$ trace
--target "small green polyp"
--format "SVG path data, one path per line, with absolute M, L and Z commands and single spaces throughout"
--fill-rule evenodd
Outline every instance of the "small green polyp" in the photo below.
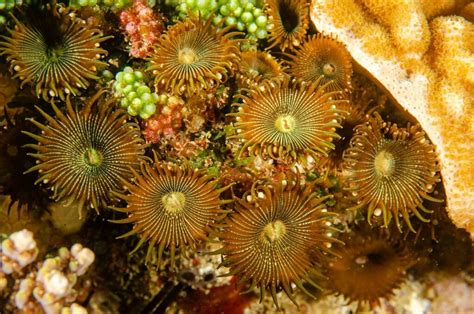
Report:
M 102 164 L 103 158 L 102 154 L 97 150 L 93 148 L 88 148 L 84 154 L 84 159 L 87 164 L 91 166 L 99 166 Z
M 280 132 L 284 133 L 288 133 L 293 132 L 296 126 L 296 122 L 295 118 L 290 115 L 280 115 L 275 121 L 275 128 Z

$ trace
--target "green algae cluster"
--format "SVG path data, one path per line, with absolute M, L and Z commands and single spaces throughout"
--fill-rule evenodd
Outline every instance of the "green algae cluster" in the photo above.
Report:
M 153 115 L 156 111 L 156 104 L 159 99 L 157 93 L 152 93 L 150 88 L 144 83 L 144 74 L 140 71 L 135 71 L 130 67 L 125 67 L 123 71 L 118 72 L 115 77 L 114 89 L 120 100 L 120 106 L 125 109 L 131 116 L 135 116 L 139 115 L 142 119 L 146 119 Z
M 7 17 L 9 11 L 13 10 L 16 6 L 20 6 L 24 4 L 24 0 L 1 0 L 0 3 L 0 25 L 5 24 Z

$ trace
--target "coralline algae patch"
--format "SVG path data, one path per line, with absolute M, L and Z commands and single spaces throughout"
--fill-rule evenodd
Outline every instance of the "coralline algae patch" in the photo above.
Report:
M 452 144 L 445 141 L 438 122 L 396 106 L 406 101 L 430 115 L 436 106 L 450 100 L 452 114 L 470 132 L 468 105 L 472 78 L 467 68 L 471 54 L 467 19 L 437 15 L 461 11 L 469 17 L 469 6 L 444 4 L 437 9 L 424 2 L 400 20 L 393 17 L 411 8 L 407 2 L 396 6 L 391 2 L 343 0 L 332 8 L 343 15 L 340 20 L 328 18 L 333 10 L 321 1 L 285 0 L 249 0 L 109 1 L 82 0 L 66 2 L 30 2 L 0 7 L 4 18 L 0 27 L 0 193 L 3 201 L 0 213 L 0 311 L 8 313 L 223 313 L 304 312 L 385 311 L 389 308 L 422 314 L 433 308 L 467 309 L 466 304 L 438 303 L 442 284 L 465 295 L 471 291 L 472 244 L 466 231 L 456 228 L 447 216 L 454 211 L 453 177 L 471 169 L 467 161 L 452 173 L 450 166 Z M 412 88 L 396 94 L 386 79 L 357 59 L 358 51 L 368 57 L 377 54 L 377 70 L 397 69 L 389 80 Z M 337 25 L 321 31 L 316 15 L 343 24 L 351 17 L 353 36 L 339 35 Z M 365 33 L 378 37 L 380 41 L 364 40 Z M 460 148 L 465 155 L 471 142 Z M 365 44 L 354 46 L 349 39 Z

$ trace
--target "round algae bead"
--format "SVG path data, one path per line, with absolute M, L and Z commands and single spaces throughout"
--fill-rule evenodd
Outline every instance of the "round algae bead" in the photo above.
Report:
M 153 98 L 151 94 L 148 91 L 147 93 L 143 93 L 140 98 L 144 103 L 151 103 L 153 102 Z
M 236 25 L 236 28 L 240 31 L 244 31 L 245 29 L 245 24 L 239 21 L 238 21 Z
M 133 99 L 137 97 L 137 93 L 135 91 L 131 91 L 133 92 L 127 93 L 129 94 L 125 97 L 131 101 L 133 101 Z
M 229 15 L 230 11 L 228 7 L 225 5 L 224 5 L 220 7 L 219 11 L 222 15 L 226 16 Z
M 248 12 L 244 12 L 243 14 L 242 12 L 241 19 L 244 23 L 248 23 L 252 22 L 253 18 L 253 17 L 252 13 Z
M 266 27 L 267 23 L 267 17 L 262 15 L 257 17 L 255 22 L 258 27 L 262 28 Z
M 156 105 L 152 103 L 150 103 L 146 104 L 142 109 L 142 112 L 144 112 L 150 115 L 154 114 L 156 111 Z
M 142 72 L 138 71 L 134 71 L 134 75 L 137 80 L 143 80 L 144 78 L 144 74 Z
M 149 87 L 145 85 L 140 85 L 136 90 L 136 91 L 138 95 L 142 95 L 146 93 L 150 93 L 151 92 Z
M 135 111 L 132 106 L 129 106 L 127 109 L 128 114 L 130 114 L 132 116 L 136 116 L 138 113 L 138 111 Z
M 231 25 L 235 25 L 237 21 L 235 17 L 230 16 L 228 17 L 227 18 L 225 23 L 230 26 Z
M 234 12 L 234 16 L 239 17 L 240 17 L 243 12 L 243 9 L 240 7 L 236 7 L 238 8 L 234 9 L 233 14 Z
M 135 81 L 135 76 L 131 73 L 125 73 L 123 77 L 123 80 L 128 84 L 133 84 Z
M 267 36 L 267 31 L 264 29 L 258 29 L 256 32 L 256 34 L 257 38 L 262 39 L 266 38 Z
M 255 23 L 251 23 L 248 27 L 248 32 L 250 33 L 254 33 L 256 32 L 258 28 L 256 24 Z
M 124 109 L 128 107 L 130 104 L 129 100 L 126 98 L 122 98 L 120 102 L 120 106 Z
M 123 87 L 123 92 L 124 94 L 128 94 L 133 91 L 133 86 L 131 85 L 125 85 L 124 89 Z

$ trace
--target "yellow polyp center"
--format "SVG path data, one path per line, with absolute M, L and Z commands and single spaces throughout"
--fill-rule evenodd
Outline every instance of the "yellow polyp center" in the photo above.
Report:
M 164 207 L 167 212 L 172 213 L 177 213 L 182 211 L 183 210 L 185 205 L 186 199 L 185 195 L 181 192 L 172 192 L 165 194 L 162 198 L 162 202 Z
M 264 228 L 261 234 L 262 239 L 266 240 L 267 242 L 272 243 L 276 242 L 280 240 L 285 236 L 286 232 L 286 227 L 284 223 L 280 220 L 276 220 L 267 224 Z
M 335 67 L 331 64 L 327 63 L 323 65 L 322 70 L 324 75 L 333 75 L 335 72 Z
M 395 169 L 395 159 L 393 155 L 389 152 L 382 150 L 376 156 L 374 162 L 375 169 L 378 174 L 382 176 L 388 176 L 392 175 Z
M 275 121 L 275 128 L 279 131 L 283 133 L 288 133 L 294 131 L 296 126 L 296 122 L 295 118 L 289 115 L 280 115 Z
M 93 148 L 88 148 L 84 154 L 84 159 L 87 164 L 91 166 L 98 166 L 102 164 L 103 158 L 102 154 L 97 150 Z
M 178 53 L 178 59 L 181 64 L 191 64 L 197 61 L 198 59 L 198 57 L 193 49 L 189 48 L 182 48 Z

